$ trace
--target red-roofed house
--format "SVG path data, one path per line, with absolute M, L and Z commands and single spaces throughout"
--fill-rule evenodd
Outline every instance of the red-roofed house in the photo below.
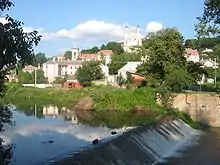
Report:
M 36 69 L 37 69 L 39 68 L 31 65 L 28 65 L 24 67 L 23 70 L 25 72 L 30 72 L 30 73 L 34 71 Z
M 98 60 L 98 54 L 80 54 L 79 57 L 79 59 L 81 59 L 85 61 L 96 60 Z
M 199 62 L 200 62 L 200 59 L 199 52 L 200 51 L 189 48 L 186 48 L 185 51 L 185 56 L 188 62 L 189 61 L 193 61 L 194 63 Z

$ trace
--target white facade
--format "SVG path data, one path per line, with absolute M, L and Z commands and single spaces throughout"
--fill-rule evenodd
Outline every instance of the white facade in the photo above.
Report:
M 67 74 L 68 75 L 75 75 L 76 72 L 79 67 L 81 66 L 82 62 L 81 60 L 72 60 L 70 61 L 62 61 L 56 62 L 50 61 L 43 64 L 43 68 L 45 76 L 46 77 L 48 78 L 48 82 L 51 83 L 55 80 L 55 78 L 59 76 L 63 76 Z
M 206 60 L 202 60 L 200 61 L 203 66 L 203 67 L 207 67 L 218 68 L 218 65 L 220 65 L 216 62 L 210 59 L 204 59 Z
M 79 58 L 80 52 L 79 48 L 72 48 L 72 60 L 77 60 Z
M 120 75 L 124 78 L 126 79 L 127 77 L 127 72 L 134 73 L 137 71 L 136 68 L 143 63 L 141 62 L 128 62 L 127 64 L 120 69 L 118 71 L 118 77 Z
M 187 61 L 191 61 L 195 63 L 200 62 L 200 56 L 198 55 L 189 55 L 191 56 L 187 56 L 186 59 Z
M 123 48 L 125 52 L 132 52 L 135 46 L 142 46 L 142 36 L 139 29 L 139 26 L 138 26 L 134 29 L 130 28 L 126 26 L 124 30 L 124 37 L 123 44 Z

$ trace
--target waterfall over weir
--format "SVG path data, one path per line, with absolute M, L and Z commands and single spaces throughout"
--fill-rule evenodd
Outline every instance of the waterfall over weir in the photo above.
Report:
M 75 165 L 138 165 L 152 165 L 156 164 L 164 159 L 164 158 L 172 156 L 178 156 L 178 151 L 185 147 L 194 145 L 196 141 L 201 132 L 192 128 L 180 120 L 179 119 L 166 122 L 160 125 L 146 126 L 142 126 L 129 131 L 120 136 L 119 137 L 90 149 L 77 153 L 66 159 L 60 160 L 58 164 L 64 165 L 68 164 Z

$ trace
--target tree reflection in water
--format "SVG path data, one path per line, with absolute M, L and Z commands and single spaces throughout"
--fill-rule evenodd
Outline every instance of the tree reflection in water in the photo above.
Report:
M 10 160 L 12 157 L 12 144 L 6 144 L 5 146 L 4 141 L 1 137 L 0 139 L 0 164 L 3 165 L 8 165 Z M 13 124 L 12 119 L 12 107 L 10 106 L 0 106 L 0 132 L 4 131 L 4 126 L 7 124 L 13 125 L 11 124 Z

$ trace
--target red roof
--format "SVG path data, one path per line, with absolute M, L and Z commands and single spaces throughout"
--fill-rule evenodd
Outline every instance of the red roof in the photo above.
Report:
M 113 51 L 111 50 L 102 50 L 98 52 L 101 53 L 105 55 L 112 55 L 113 53 Z
M 27 66 L 26 66 L 22 69 L 25 70 L 33 70 L 37 68 L 38 67 L 31 66 L 33 65 L 29 65 Z
M 186 48 L 188 49 L 185 49 L 185 52 L 187 56 L 199 56 L 199 52 L 196 48 L 195 50 L 190 48 Z
M 79 58 L 84 59 L 98 59 L 98 54 L 81 54 L 79 57 Z

